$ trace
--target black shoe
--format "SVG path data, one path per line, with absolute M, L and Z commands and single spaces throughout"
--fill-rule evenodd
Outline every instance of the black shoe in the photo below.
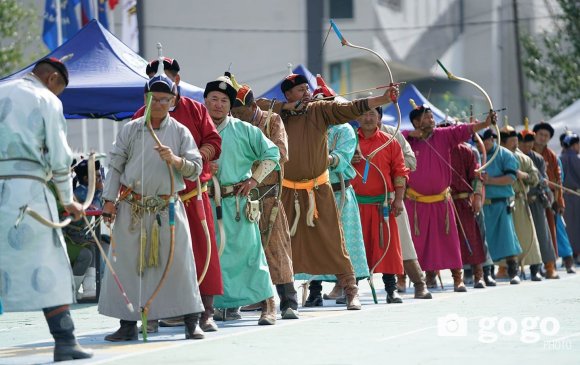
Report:
M 105 341 L 117 342 L 130 341 L 134 341 L 138 340 L 138 330 L 136 321 L 130 321 L 120 320 L 120 328 L 115 332 L 104 337 Z
M 306 307 L 322 307 L 323 305 L 323 300 L 320 292 L 316 293 L 311 291 L 304 305 Z
M 486 266 L 483 268 L 484 272 L 484 279 L 486 286 L 496 286 L 497 284 L 492 274 L 493 270 L 492 271 L 492 266 Z
M 506 260 L 508 267 L 507 266 L 508 275 L 510 279 L 510 284 L 512 285 L 516 285 L 521 283 L 521 280 L 518 275 L 518 265 L 517 261 L 513 260 Z
M 473 275 L 473 271 L 471 267 L 470 268 L 464 269 L 463 277 L 463 281 L 465 285 L 473 285 L 474 283 Z
M 530 271 L 531 281 L 543 281 L 543 279 L 539 272 L 541 267 L 541 264 L 536 264 L 534 265 L 530 265 Z
M 391 293 L 387 292 L 386 301 L 387 304 L 398 304 L 403 303 L 403 301 L 401 297 L 396 290 Z

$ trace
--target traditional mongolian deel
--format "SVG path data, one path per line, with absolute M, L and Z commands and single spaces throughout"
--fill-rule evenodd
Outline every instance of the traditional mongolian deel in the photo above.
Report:
M 394 201 L 395 183 L 395 178 L 407 178 L 409 171 L 405 166 L 402 149 L 396 140 L 381 150 L 371 160 L 381 172 L 371 166 L 366 183 L 363 183 L 361 176 L 365 168 L 365 162 L 361 161 L 354 166 L 358 173 L 353 180 L 353 187 L 356 193 L 358 203 L 361 216 L 361 221 L 368 265 L 372 268 L 377 266 L 372 272 L 394 274 L 403 274 L 403 263 L 401 247 L 395 215 L 390 211 L 388 218 L 388 224 L 384 220 L 383 204 L 386 195 L 390 202 Z M 389 140 L 391 136 L 377 129 L 371 137 L 366 138 L 362 131 L 358 131 L 359 144 L 362 155 L 367 156 Z
M 19 216 L 21 207 L 27 206 L 52 221 L 59 221 L 55 197 L 45 183 L 52 178 L 60 194 L 63 204 L 71 204 L 73 199 L 70 169 L 72 154 L 66 139 L 67 126 L 63 114 L 61 101 L 32 73 L 21 79 L 8 82 L 0 86 L 0 119 L 2 126 L 0 137 L 0 299 L 3 303 L 5 311 L 26 311 L 74 303 L 72 272 L 61 230 L 44 226 L 26 214 L 16 229 L 15 224 Z
M 208 162 L 218 158 L 221 152 L 221 139 L 204 105 L 187 97 L 178 96 L 175 107 L 168 114 L 185 126 L 191 133 L 202 155 L 203 161 L 203 168 L 200 178 L 203 187 L 211 178 Z M 180 192 L 185 208 L 191 233 L 195 261 L 197 269 L 198 280 L 207 259 L 207 244 L 201 220 L 195 206 L 195 200 L 197 196 L 197 181 L 185 180 L 185 189 Z M 202 197 L 204 211 L 211 239 L 211 257 L 206 275 L 200 286 L 201 295 L 218 295 L 223 294 L 223 287 L 217 247 L 215 239 L 215 231 L 212 211 L 207 192 L 203 192 Z M 143 116 L 145 108 L 143 107 L 135 113 L 134 118 Z M 172 60 L 175 65 L 177 60 Z
M 275 161 L 277 167 L 280 156 L 278 148 L 264 136 L 260 129 L 233 117 L 228 116 L 217 128 L 222 138 L 222 152 L 220 157 L 217 161 L 219 168 L 216 176 L 221 186 L 222 192 L 222 202 L 223 220 L 225 232 L 225 248 L 220 259 L 224 288 L 224 295 L 216 296 L 214 304 L 216 308 L 232 308 L 260 302 L 273 296 L 271 279 L 265 255 L 262 247 L 258 223 L 249 221 L 245 213 L 247 198 L 233 194 L 224 194 L 225 189 L 233 189 L 234 185 L 251 177 L 251 170 L 253 162 L 268 160 Z M 216 240 L 220 243 L 220 234 L 218 230 Z M 216 207 L 213 199 L 212 206 Z
M 171 192 L 171 184 L 166 165 L 154 148 L 156 143 L 145 126 L 145 119 L 141 117 L 126 124 L 117 136 L 112 152 L 103 198 L 114 202 L 119 192 L 130 188 L 133 192 L 119 202 L 112 236 L 116 244 L 117 261 L 112 263 L 132 303 L 143 306 L 151 296 L 161 279 L 170 252 L 170 226 L 168 220 L 167 201 Z M 188 222 L 182 201 L 177 200 L 175 204 L 175 251 L 167 279 L 152 303 L 148 315 L 150 319 L 166 318 L 203 311 L 198 285 Z M 167 115 L 156 132 L 163 145 L 170 147 L 174 154 L 192 163 L 195 168 L 194 174 L 185 178 L 196 178 L 201 171 L 202 159 L 194 140 L 187 128 Z M 107 272 L 104 277 L 98 310 L 101 314 L 126 320 L 135 321 L 141 319 L 140 313 L 128 311 L 111 275 Z M 175 192 L 185 188 L 184 177 L 175 169 Z M 158 236 L 159 250 L 153 244 Z
M 507 257 L 519 255 L 522 251 L 516 234 L 512 216 L 513 205 L 513 201 L 515 194 L 512 185 L 491 185 L 487 184 L 485 187 L 486 191 L 486 197 L 484 205 L 485 222 L 486 230 L 486 237 L 489 248 L 490 255 L 493 260 L 497 261 Z M 491 177 L 510 175 L 515 182 L 516 177 L 519 166 L 518 161 L 510 151 L 503 147 L 494 144 L 491 150 L 487 151 L 488 156 L 492 155 L 498 147 L 500 150 L 497 156 L 487 168 L 486 173 Z
M 415 195 L 416 199 L 410 199 L 408 193 L 405 202 L 410 222 L 413 239 L 421 267 L 427 271 L 453 268 L 458 269 L 462 267 L 460 245 L 449 189 L 451 182 L 451 171 L 446 161 L 450 161 L 450 151 L 456 145 L 467 140 L 471 135 L 473 126 L 467 125 L 434 129 L 432 135 L 426 140 L 408 138 L 417 160 L 417 170 L 410 173 L 408 191 Z
M 350 163 L 356 149 L 357 140 L 355 132 L 349 124 L 342 124 L 329 127 L 328 132 L 329 153 L 337 160 L 336 165 L 329 168 L 330 182 L 333 188 L 335 198 L 339 211 L 347 251 L 354 269 L 356 279 L 363 279 L 368 277 L 369 273 L 362 231 L 360 214 L 354 191 L 351 184 L 356 174 L 354 169 Z M 336 281 L 335 275 L 322 275 L 312 276 L 304 274 L 298 274 L 295 279 L 302 280 L 308 280 L 312 278 L 325 281 Z M 341 189 L 341 179 L 345 185 L 344 193 Z

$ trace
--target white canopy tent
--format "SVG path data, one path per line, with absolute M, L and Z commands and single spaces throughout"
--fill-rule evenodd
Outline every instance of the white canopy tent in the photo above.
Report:
M 570 130 L 580 135 L 580 99 L 579 99 L 551 119 L 547 121 L 555 130 L 554 138 L 551 139 L 548 146 L 555 151 L 558 156 L 561 150 L 559 139 L 560 135 L 565 132 L 566 129 Z

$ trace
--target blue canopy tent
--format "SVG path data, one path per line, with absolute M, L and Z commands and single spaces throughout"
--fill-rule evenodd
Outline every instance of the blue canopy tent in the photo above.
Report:
M 412 109 L 409 99 L 413 99 L 417 105 L 427 105 L 430 107 L 436 123 L 439 123 L 445 120 L 445 113 L 438 109 L 425 98 L 413 84 L 408 84 L 401 93 L 399 99 L 399 106 L 401 110 L 402 121 L 401 122 L 401 130 L 410 130 L 414 129 L 412 124 L 409 118 L 409 114 Z M 383 109 L 383 123 L 395 126 L 397 122 L 397 113 L 394 104 L 390 104 Z
M 66 63 L 69 73 L 70 82 L 68 86 L 60 97 L 63 103 L 65 118 L 70 119 L 93 118 L 105 118 L 119 120 L 131 117 L 143 104 L 143 92 L 145 83 L 148 78 L 145 72 L 147 62 L 102 26 L 96 20 L 92 20 L 75 35 L 47 56 L 61 58 L 69 54 L 74 55 Z M 180 93 L 203 103 L 203 89 L 181 81 L 180 86 Z M 0 80 L 2 82 L 21 77 L 32 70 L 35 63 L 7 77 Z
M 316 76 L 311 73 L 304 65 L 300 64 L 293 71 L 293 73 L 302 75 L 306 77 L 309 82 L 309 86 L 311 91 L 315 90 L 317 87 L 316 80 Z M 277 84 L 260 96 L 264 98 L 271 99 L 275 98 L 280 101 L 286 101 L 285 97 L 281 90 L 281 85 L 283 80 L 277 83 Z

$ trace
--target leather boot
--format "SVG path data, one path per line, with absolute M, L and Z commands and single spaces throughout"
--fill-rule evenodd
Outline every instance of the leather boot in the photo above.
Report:
M 304 305 L 306 307 L 319 307 L 323 306 L 323 301 L 321 293 L 322 291 L 322 281 L 312 280 L 309 285 L 309 294 L 307 299 Z
M 106 341 L 116 342 L 129 341 L 134 341 L 138 340 L 138 330 L 136 321 L 132 321 L 120 320 L 120 328 L 115 332 L 104 337 Z
M 451 271 L 454 283 L 454 292 L 466 292 L 467 290 L 463 282 L 462 277 L 462 269 L 451 269 Z
M 496 286 L 497 284 L 494 278 L 492 273 L 493 271 L 493 266 L 489 265 L 491 266 L 484 266 L 483 268 L 484 276 L 483 276 L 485 284 L 489 287 L 492 286 Z
M 521 281 L 518 275 L 518 264 L 516 260 L 512 258 L 513 259 L 506 259 L 507 266 L 508 264 L 507 270 L 510 280 L 510 284 L 512 285 L 516 285 L 521 283 Z
M 74 324 L 70 314 L 68 305 L 61 306 L 44 308 L 43 310 L 50 332 L 54 339 L 55 345 L 53 355 L 53 359 L 55 362 L 91 358 L 93 355 L 92 351 L 86 350 L 79 345 L 74 334 Z
M 403 263 L 404 269 L 411 281 L 414 285 L 414 299 L 432 299 L 431 293 L 426 289 L 426 285 L 424 276 L 418 261 L 416 258 L 412 260 L 404 260 Z
M 350 273 L 348 274 L 336 274 L 337 279 L 339 284 L 345 292 L 347 301 L 347 310 L 361 310 L 361 304 L 358 293 L 358 288 L 356 284 L 354 273 Z
M 485 286 L 483 278 L 484 274 L 482 264 L 476 264 L 478 265 L 473 265 L 473 287 L 478 289 L 485 288 Z
M 280 299 L 280 305 L 281 315 L 282 319 L 299 319 L 298 306 L 298 301 L 297 292 L 292 281 L 289 283 L 281 284 L 277 284 L 276 287 L 277 292 Z
M 534 281 L 542 281 L 543 279 L 541 275 L 540 274 L 540 270 L 541 264 L 533 264 L 535 265 L 530 265 L 530 272 L 531 280 Z
M 342 288 L 337 284 L 336 282 L 333 288 L 329 294 L 325 294 L 323 295 L 323 299 L 328 300 L 335 300 L 339 298 L 344 296 L 344 292 Z
M 546 272 L 546 276 L 545 274 L 546 279 L 560 279 L 560 278 L 555 267 L 555 263 L 554 261 L 550 261 L 545 263 L 544 264 Z
M 198 326 L 200 315 L 200 313 L 192 313 L 184 315 L 185 331 L 185 339 L 203 339 L 205 336 L 203 330 Z
M 426 271 L 426 287 L 430 289 L 437 288 L 436 271 Z
M 499 266 L 496 275 L 495 273 L 495 278 L 498 279 L 506 279 L 509 277 L 506 266 Z
M 274 297 L 271 297 L 261 302 L 262 306 L 262 310 L 261 315 L 258 322 L 259 325 L 274 325 L 276 322 L 276 306 L 275 302 Z
M 158 333 L 159 329 L 159 321 L 157 320 L 148 320 L 147 323 L 147 328 L 146 326 L 147 333 Z M 138 331 L 141 332 L 143 331 L 142 324 Z
M 82 299 L 83 295 L 84 294 L 79 293 L 79 290 L 83 281 L 85 277 L 84 275 L 80 276 L 74 276 L 74 283 L 76 300 L 78 301 L 78 300 Z
M 568 274 L 575 274 L 576 272 L 574 268 L 574 263 L 573 256 L 568 256 L 563 258 L 563 262 L 565 267 Z
M 465 285 L 468 285 L 475 284 L 474 279 L 474 271 L 471 266 L 467 268 L 464 268 L 463 275 L 463 280 Z
M 386 299 L 386 304 L 397 303 L 395 304 L 403 303 L 402 299 L 397 291 L 397 284 L 395 274 L 383 274 L 383 279 L 385 283 L 385 289 L 387 294 Z
M 159 326 L 162 327 L 175 327 L 184 326 L 183 317 L 184 316 L 180 316 L 171 318 L 164 319 L 159 321 Z
M 214 308 L 213 309 L 214 295 L 202 295 L 201 297 L 203 305 L 204 305 L 205 311 L 201 314 L 199 324 L 200 328 L 205 332 L 215 332 L 219 329 L 213 318 Z
M 397 279 L 396 283 L 397 291 L 400 293 L 406 293 L 407 279 L 406 281 L 407 275 L 404 273 L 400 275 L 397 275 Z
M 239 320 L 242 318 L 239 309 L 241 308 L 237 307 L 231 307 L 233 308 L 219 309 L 215 309 L 214 312 L 213 319 L 216 321 L 226 321 Z

